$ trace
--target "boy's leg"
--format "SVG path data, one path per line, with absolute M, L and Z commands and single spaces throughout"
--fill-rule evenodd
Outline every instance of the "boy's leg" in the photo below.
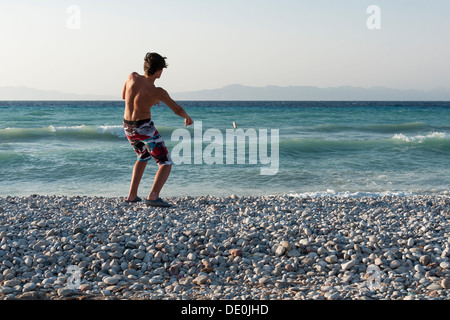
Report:
M 147 164 L 147 161 L 141 161 L 137 160 L 134 166 L 132 176 L 129 193 L 128 198 L 125 200 L 129 201 L 133 201 L 136 199 L 139 185 L 145 169 Z
M 148 200 L 155 200 L 159 198 L 159 194 L 166 181 L 170 174 L 172 165 L 170 164 L 166 164 L 164 165 L 160 165 L 155 177 L 152 189 L 149 195 Z

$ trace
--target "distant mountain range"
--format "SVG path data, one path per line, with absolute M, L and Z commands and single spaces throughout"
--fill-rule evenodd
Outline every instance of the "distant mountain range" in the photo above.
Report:
M 254 87 L 235 84 L 216 89 L 173 93 L 170 95 L 176 100 L 282 100 L 286 101 L 293 100 L 311 100 L 348 101 L 357 100 L 362 101 L 366 100 L 371 101 L 381 100 L 390 101 L 450 101 L 450 89 L 442 88 L 438 88 L 431 90 L 407 90 L 391 89 L 383 87 L 375 87 L 367 88 L 347 86 L 331 87 L 322 88 L 310 86 L 290 86 L 284 87 L 276 86 Z M 89 95 L 75 94 L 56 91 L 48 91 L 25 87 L 0 87 L 0 100 L 121 100 L 120 96 Z
M 276 86 L 254 87 L 246 86 L 235 84 L 218 89 L 184 92 L 172 94 L 174 99 L 183 100 L 331 100 L 367 100 L 371 101 L 375 100 L 398 101 L 408 100 L 413 101 L 446 101 L 450 100 L 450 89 L 438 88 L 429 91 L 419 90 L 405 90 L 391 89 L 383 87 L 377 87 L 365 88 L 348 86 L 330 87 L 322 88 L 310 86 L 292 86 L 284 87 Z
M 119 100 L 122 98 L 119 96 L 115 97 L 111 96 L 96 95 L 88 94 L 78 94 L 68 93 L 52 90 L 42 90 L 26 87 L 0 87 L 0 100 Z

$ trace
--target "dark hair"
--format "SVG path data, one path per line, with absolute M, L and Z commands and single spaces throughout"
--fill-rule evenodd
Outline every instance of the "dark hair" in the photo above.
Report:
M 167 68 L 167 65 L 165 61 L 166 57 L 163 57 L 157 53 L 153 52 L 148 52 L 145 57 L 144 60 L 144 71 L 146 75 L 153 75 L 158 71 L 164 69 L 162 68 Z

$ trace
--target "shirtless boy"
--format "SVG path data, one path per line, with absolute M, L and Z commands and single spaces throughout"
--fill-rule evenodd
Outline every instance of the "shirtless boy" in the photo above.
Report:
M 167 207 L 172 206 L 160 198 L 159 194 L 167 179 L 170 173 L 172 164 L 168 151 L 162 138 L 156 129 L 152 120 L 150 110 L 153 105 L 159 104 L 160 101 L 167 105 L 175 114 L 185 119 L 185 126 L 191 125 L 193 121 L 183 108 L 176 103 L 163 88 L 156 87 L 154 82 L 161 77 L 163 69 L 167 67 L 165 60 L 166 58 L 156 53 L 146 53 L 144 61 L 144 76 L 134 72 L 130 74 L 124 85 L 122 93 L 122 97 L 125 101 L 125 107 L 123 124 L 126 135 L 130 143 L 133 147 L 136 153 L 138 158 L 134 166 L 129 193 L 126 202 L 136 202 L 141 201 L 137 194 L 139 185 L 148 161 L 153 158 L 159 166 L 155 176 L 153 185 L 149 195 L 145 202 L 148 206 Z

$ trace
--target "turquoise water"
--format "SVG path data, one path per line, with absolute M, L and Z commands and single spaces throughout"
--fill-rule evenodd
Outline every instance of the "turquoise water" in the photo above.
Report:
M 249 142 L 245 145 L 246 164 L 226 164 L 224 147 L 223 164 L 196 164 L 194 157 L 198 156 L 192 144 L 191 163 L 176 163 L 161 195 L 165 197 L 191 195 L 262 195 L 288 193 L 297 194 L 320 194 L 324 193 L 355 194 L 391 193 L 448 194 L 450 189 L 450 102 L 260 102 L 190 101 L 180 103 L 198 124 L 202 124 L 202 133 L 214 128 L 225 135 L 227 129 L 233 130 L 233 121 L 244 130 L 253 129 L 261 137 L 261 129 L 267 129 L 269 142 L 275 129 L 279 132 L 279 165 L 275 175 L 261 175 L 261 168 L 270 166 L 257 159 L 255 164 L 250 163 Z M 122 126 L 123 102 L 50 101 L 14 102 L 2 101 L 0 105 L 0 196 L 33 194 L 64 195 L 126 196 L 133 166 L 136 157 L 124 134 Z M 171 137 L 175 130 L 184 128 L 184 122 L 165 106 L 152 107 L 152 116 L 157 129 L 162 135 L 173 158 L 172 152 L 181 142 Z M 140 195 L 145 196 L 149 192 L 157 166 L 150 160 L 140 186 Z M 194 140 L 200 138 L 191 126 L 188 131 Z M 201 152 L 212 146 L 211 142 L 203 142 Z M 272 152 L 268 145 L 268 156 Z

